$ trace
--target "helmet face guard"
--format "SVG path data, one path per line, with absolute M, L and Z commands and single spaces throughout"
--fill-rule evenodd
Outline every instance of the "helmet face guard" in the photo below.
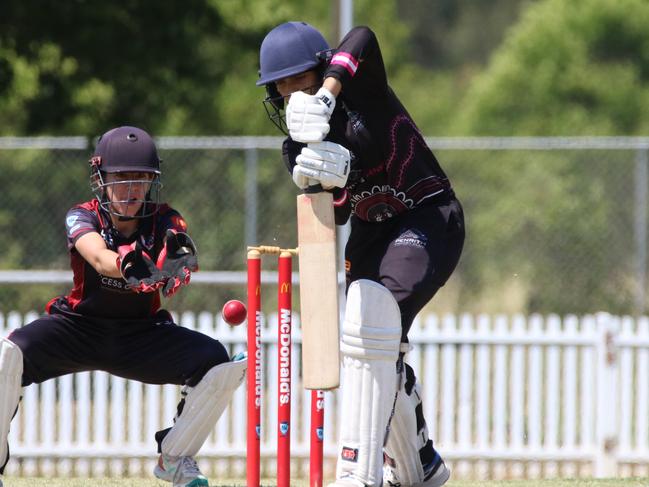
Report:
M 268 117 L 274 125 L 278 127 L 285 135 L 289 135 L 284 109 L 284 97 L 282 97 L 276 87 L 275 83 L 272 82 L 265 85 L 267 94 L 267 97 L 262 101 Z
M 92 192 L 99 202 L 101 208 L 110 214 L 116 216 L 122 220 L 127 220 L 148 217 L 157 213 L 160 201 L 160 193 L 163 186 L 159 174 L 154 173 L 152 179 L 120 179 L 116 181 L 106 181 L 106 173 L 102 171 L 96 166 L 92 166 L 90 180 Z M 129 214 L 129 209 L 135 207 L 139 208 L 135 214 Z M 142 186 L 148 186 L 144 190 Z

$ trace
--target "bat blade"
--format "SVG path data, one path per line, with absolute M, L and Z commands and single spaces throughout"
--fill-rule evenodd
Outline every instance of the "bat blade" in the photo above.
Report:
M 303 381 L 305 389 L 333 389 L 338 387 L 340 374 L 338 289 L 336 265 L 336 239 L 332 195 L 326 192 L 301 194 L 297 198 L 297 216 L 299 259 L 300 299 L 302 338 L 302 359 Z

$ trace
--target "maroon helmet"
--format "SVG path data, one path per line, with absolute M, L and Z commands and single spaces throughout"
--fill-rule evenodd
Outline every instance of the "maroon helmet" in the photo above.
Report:
M 160 161 L 154 141 L 148 133 L 136 127 L 122 126 L 108 131 L 99 138 L 93 155 L 90 160 L 91 168 L 91 188 L 102 208 L 110 213 L 123 219 L 142 218 L 156 213 L 158 209 L 160 192 L 162 185 L 160 178 Z M 106 173 L 151 173 L 150 186 L 143 199 L 132 197 L 132 193 L 136 193 L 134 184 L 143 184 L 142 179 L 121 179 L 117 181 L 106 182 Z M 116 204 L 128 205 L 141 204 L 141 208 L 136 215 L 126 215 L 115 209 Z M 119 184 L 120 194 L 125 195 L 119 200 L 109 200 L 107 192 L 108 188 L 118 189 Z

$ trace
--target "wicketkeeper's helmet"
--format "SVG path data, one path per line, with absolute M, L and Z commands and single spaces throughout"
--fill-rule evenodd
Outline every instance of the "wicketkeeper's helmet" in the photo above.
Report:
M 154 141 L 148 133 L 136 127 L 128 126 L 122 126 L 108 131 L 99 138 L 93 155 L 90 160 L 91 170 L 90 180 L 93 193 L 103 209 L 123 219 L 140 218 L 146 217 L 156 213 L 158 209 L 160 193 L 162 186 L 160 179 L 160 165 L 162 161 L 158 156 Z M 108 198 L 106 188 L 110 186 L 125 185 L 142 184 L 142 180 L 123 180 L 109 183 L 105 182 L 105 173 L 129 172 L 150 173 L 154 176 L 144 200 L 133 200 L 129 199 L 120 202 L 130 204 L 141 203 L 141 208 L 136 216 L 129 217 L 116 212 Z
M 305 22 L 288 22 L 279 25 L 270 31 L 263 40 L 260 50 L 260 76 L 256 86 L 265 85 L 267 96 L 263 102 L 270 120 L 285 133 L 287 133 L 285 121 L 280 111 L 284 109 L 284 100 L 277 90 L 275 82 L 281 79 L 314 69 L 318 69 L 323 74 L 330 57 L 330 51 L 328 43 L 319 31 Z

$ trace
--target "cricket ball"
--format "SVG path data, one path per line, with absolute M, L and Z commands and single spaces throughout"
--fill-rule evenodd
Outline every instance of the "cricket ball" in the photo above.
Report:
M 222 309 L 222 315 L 224 319 L 228 324 L 233 325 L 239 325 L 246 319 L 247 315 L 247 311 L 245 305 L 241 301 L 237 300 L 228 300 L 224 305 Z

